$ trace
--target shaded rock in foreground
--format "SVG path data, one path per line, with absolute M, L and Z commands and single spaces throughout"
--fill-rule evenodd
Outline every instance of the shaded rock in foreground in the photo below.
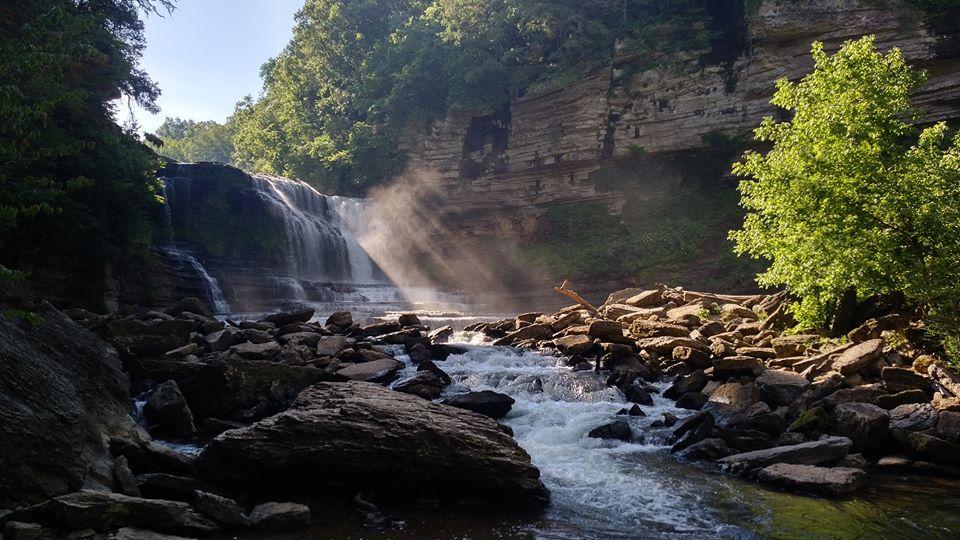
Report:
M 320 383 L 300 393 L 290 409 L 248 427 L 222 433 L 205 448 L 197 464 L 202 478 L 257 488 L 326 488 L 341 489 L 351 492 L 368 489 L 412 496 L 443 496 L 503 504 L 544 505 L 549 496 L 526 452 L 492 420 L 471 412 L 430 402 L 371 383 L 353 382 L 336 384 Z
M 468 410 L 496 419 L 502 418 L 508 414 L 516 400 L 507 395 L 488 390 L 482 391 L 470 392 L 449 397 L 443 401 L 443 403 L 455 407 Z

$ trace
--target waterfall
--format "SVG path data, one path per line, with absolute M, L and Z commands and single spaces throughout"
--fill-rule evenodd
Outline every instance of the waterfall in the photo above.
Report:
M 175 180 L 164 177 L 161 186 L 161 191 L 164 201 L 164 212 L 165 244 L 159 248 L 176 267 L 187 268 L 199 279 L 203 286 L 206 297 L 215 314 L 226 314 L 231 310 L 216 279 L 211 276 L 201 262 L 188 250 L 176 245 L 173 224 L 173 200 L 175 196 Z
M 351 267 L 353 271 L 354 281 L 361 283 L 381 283 L 385 280 L 367 253 L 363 248 L 358 240 L 358 236 L 362 236 L 371 222 L 367 214 L 370 205 L 366 200 L 337 196 L 333 196 L 328 198 L 334 210 L 340 229 L 343 234 Z

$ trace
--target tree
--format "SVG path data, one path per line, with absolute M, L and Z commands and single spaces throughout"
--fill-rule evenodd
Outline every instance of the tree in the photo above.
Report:
M 859 299 L 879 294 L 903 293 L 913 305 L 928 315 L 935 329 L 945 337 L 947 345 L 955 346 L 960 335 L 960 178 L 960 135 L 952 137 L 943 122 L 922 130 L 908 121 L 916 118 L 909 97 L 924 82 L 924 75 L 908 66 L 896 48 L 884 55 L 877 51 L 874 36 L 848 42 L 833 56 L 825 54 L 822 43 L 813 44 L 814 71 L 797 83 L 780 80 L 772 104 L 792 112 L 792 119 L 781 123 L 766 117 L 756 132 L 756 140 L 773 145 L 767 153 L 747 152 L 733 172 L 745 178 L 741 183 L 742 204 L 748 211 L 743 228 L 730 234 L 739 252 L 770 260 L 770 268 L 757 278 L 762 285 L 783 285 L 800 298 L 793 311 L 801 324 L 818 325 L 828 324 L 845 292 L 854 290 Z
M 213 121 L 204 121 L 182 120 L 178 118 L 166 118 L 163 124 L 157 129 L 155 134 L 162 142 L 161 146 L 154 145 L 160 154 L 181 162 L 190 162 L 209 161 L 229 164 L 233 163 L 234 146 L 232 140 L 233 134 L 232 123 L 223 124 Z

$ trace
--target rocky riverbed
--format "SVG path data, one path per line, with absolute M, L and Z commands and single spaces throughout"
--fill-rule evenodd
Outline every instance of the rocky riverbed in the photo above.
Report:
M 106 317 L 77 309 L 62 314 L 40 300 L 4 291 L 3 306 L 37 311 L 43 322 L 0 320 L 4 376 L 1 389 L 3 538 L 141 538 L 153 533 L 191 537 L 227 535 L 255 538 L 268 532 L 311 530 L 313 536 L 361 537 L 364 530 L 396 536 L 445 537 L 484 533 L 565 538 L 766 535 L 772 526 L 804 533 L 824 528 L 789 520 L 791 504 L 830 517 L 831 504 L 779 492 L 852 500 L 878 508 L 891 505 L 885 495 L 918 483 L 897 479 L 894 489 L 877 489 L 894 479 L 925 475 L 930 480 L 896 508 L 918 533 L 960 531 L 948 493 L 955 489 L 959 383 L 936 358 L 923 353 L 921 322 L 894 313 L 868 321 L 840 341 L 813 334 L 784 335 L 783 295 L 734 297 L 664 288 L 615 292 L 601 307 L 574 305 L 553 314 L 531 313 L 466 328 L 427 328 L 414 313 L 361 325 L 345 310 L 317 320 L 312 310 L 276 313 L 255 321 L 218 320 L 195 298 L 156 310 L 133 308 Z M 899 526 L 876 524 L 869 518 L 854 518 L 856 530 L 893 534 Z M 907 514 L 908 502 L 931 501 L 925 516 Z

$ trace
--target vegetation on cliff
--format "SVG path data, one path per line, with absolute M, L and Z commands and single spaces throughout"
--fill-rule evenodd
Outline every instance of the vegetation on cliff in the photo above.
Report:
M 247 98 L 239 104 L 233 119 L 236 163 L 244 168 L 299 178 L 327 191 L 357 192 L 389 178 L 404 162 L 396 147 L 401 130 L 423 124 L 455 106 L 488 111 L 528 92 L 568 83 L 609 64 L 615 50 L 648 58 L 678 46 L 708 49 L 722 29 L 705 28 L 698 22 L 696 33 L 684 30 L 704 18 L 708 7 L 700 0 L 665 2 L 653 0 L 593 0 L 572 3 L 553 0 L 449 0 L 357 1 L 309 0 L 298 15 L 294 38 L 283 53 L 263 66 L 264 94 L 258 99 Z
M 923 83 L 924 74 L 908 66 L 897 48 L 884 55 L 877 51 L 872 36 L 847 43 L 836 55 L 828 56 L 819 42 L 812 47 L 816 69 L 797 84 L 781 80 L 772 103 L 793 113 L 791 121 L 779 122 L 767 117 L 755 133 L 758 140 L 773 145 L 769 153 L 748 152 L 734 171 L 745 178 L 740 187 L 748 214 L 742 229 L 731 233 L 739 252 L 768 259 L 771 265 L 758 279 L 762 285 L 783 285 L 802 299 L 793 309 L 801 324 L 819 326 L 831 323 L 845 297 L 854 295 L 860 301 L 875 295 L 904 295 L 907 301 L 924 312 L 954 354 L 960 352 L 960 171 L 960 135 L 951 135 L 943 122 L 924 129 L 907 123 L 911 117 L 910 95 Z
M 150 232 L 149 210 L 157 205 L 154 171 L 157 163 L 147 148 L 115 122 L 118 97 L 127 98 L 152 111 L 160 90 L 137 66 L 144 43 L 140 11 L 171 7 L 166 0 L 76 2 L 65 0 L 24 0 L 0 5 L 0 141 L 0 263 L 16 269 L 44 268 L 91 277 L 84 284 L 97 283 L 106 263 L 136 264 L 149 250 Z M 93 292 L 100 286 L 83 288 Z
M 167 118 L 154 134 L 163 144 L 153 144 L 159 154 L 180 162 L 217 162 L 232 165 L 234 148 L 232 140 L 233 132 L 231 123 L 222 124 L 214 121 L 201 121 L 185 120 L 178 118 Z

